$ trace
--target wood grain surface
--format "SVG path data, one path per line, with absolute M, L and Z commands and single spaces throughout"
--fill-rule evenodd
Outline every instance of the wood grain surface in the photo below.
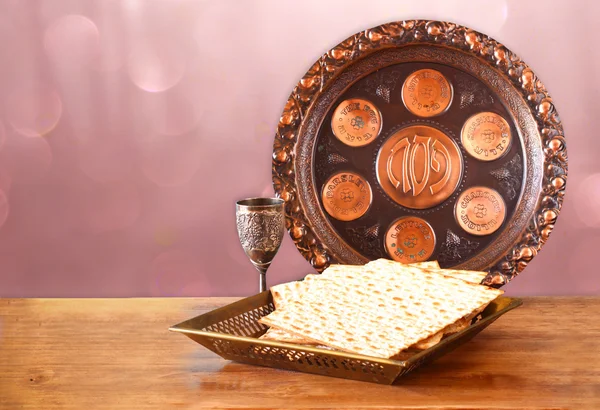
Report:
M 600 298 L 547 298 L 526 298 L 523 306 L 505 315 L 470 342 L 428 366 L 408 376 L 398 385 L 387 386 L 244 365 L 226 361 L 181 335 L 166 331 L 169 326 L 236 300 L 231 298 L 164 299 L 0 299 L 0 410 L 31 409 L 128 409 L 277 408 L 341 408 L 514 409 L 581 408 L 600 409 Z

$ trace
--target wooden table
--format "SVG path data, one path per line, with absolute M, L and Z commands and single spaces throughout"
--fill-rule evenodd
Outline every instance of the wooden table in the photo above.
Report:
M 410 375 L 399 385 L 387 386 L 244 365 L 226 361 L 181 335 L 167 332 L 169 326 L 235 300 L 231 298 L 165 299 L 0 299 L 0 410 L 30 409 L 42 410 L 63 409 L 188 409 L 238 407 L 265 408 L 419 408 L 435 409 L 580 408 L 600 409 L 600 298 L 526 298 L 524 306 L 505 315 L 473 340 L 440 360 Z

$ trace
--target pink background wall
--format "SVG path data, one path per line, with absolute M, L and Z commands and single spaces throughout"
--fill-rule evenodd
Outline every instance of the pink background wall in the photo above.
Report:
M 234 223 L 234 201 L 247 196 L 272 195 L 270 163 L 274 130 L 289 92 L 310 65 L 328 49 L 354 32 L 389 21 L 413 18 L 442 19 L 464 24 L 497 38 L 528 61 L 549 88 L 560 111 L 567 136 L 570 159 L 567 199 L 551 240 L 520 277 L 507 286 L 511 294 L 600 294 L 600 277 L 597 272 L 600 237 L 600 167 L 597 132 L 600 84 L 600 50 L 597 46 L 597 20 L 600 15 L 599 1 L 453 0 L 425 1 L 219 0 L 0 0 L 0 296 L 150 296 L 249 295 L 257 290 L 257 276 L 240 247 Z M 295 279 L 311 270 L 287 236 L 268 276 L 270 284 Z

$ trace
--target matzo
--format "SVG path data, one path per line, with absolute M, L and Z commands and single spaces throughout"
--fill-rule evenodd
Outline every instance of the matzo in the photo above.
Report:
M 287 302 L 291 300 L 298 299 L 301 295 L 303 288 L 300 282 L 291 282 L 274 286 L 270 288 L 276 310 L 284 307 Z M 301 344 L 314 344 L 313 342 L 288 333 L 280 329 L 273 328 L 268 330 L 261 338 Z M 330 273 L 337 272 L 351 272 L 349 271 L 359 272 L 363 270 L 364 265 L 350 265 L 332 264 L 325 270 Z M 423 268 L 439 268 L 437 261 L 429 261 L 425 262 L 419 262 L 411 265 Z M 322 277 L 318 274 L 310 274 L 305 277 L 305 280 L 312 280 Z
M 405 269 L 409 267 L 411 271 L 418 267 L 417 273 L 426 268 L 431 272 L 442 274 L 450 272 L 455 272 L 472 274 L 472 283 L 479 283 L 485 272 L 459 271 L 449 271 L 439 269 L 439 264 L 435 261 L 418 263 L 407 265 L 384 259 L 380 259 L 364 266 L 348 265 L 331 265 L 322 275 L 312 274 L 306 276 L 305 281 L 331 277 L 342 278 L 350 276 L 358 277 L 364 274 L 376 274 L 391 268 Z M 481 308 L 434 334 L 412 346 L 416 349 L 425 349 L 437 343 L 442 337 L 459 331 L 467 327 L 471 321 L 483 308 Z M 275 286 L 271 288 L 276 308 L 281 309 L 287 301 L 300 298 L 306 287 L 300 282 L 293 282 Z M 290 333 L 272 326 L 262 338 L 300 344 L 317 344 L 312 341 Z M 470 281 L 468 277 L 459 277 L 463 280 Z
M 468 283 L 441 275 L 424 272 L 416 273 L 409 269 L 399 269 L 392 274 L 364 275 L 347 277 L 342 280 L 313 280 L 302 283 L 306 288 L 301 299 L 292 301 L 282 308 L 261 319 L 262 323 L 294 333 L 313 341 L 346 351 L 380 357 L 391 357 L 410 346 L 436 333 L 496 298 L 502 291 Z
M 444 273 L 466 272 L 473 274 L 474 280 L 471 282 L 468 277 L 464 278 L 454 275 L 446 277 L 446 280 L 459 284 L 463 281 L 478 285 L 485 272 L 445 270 L 415 269 L 415 265 L 408 265 L 386 260 L 380 260 L 383 262 L 375 262 L 367 264 L 362 271 L 358 272 L 355 271 L 351 272 L 333 271 L 324 272 L 322 278 L 343 280 L 350 278 L 358 279 L 365 275 L 378 275 L 379 279 L 384 275 L 388 280 L 391 279 L 395 282 L 395 271 L 400 270 L 414 274 L 420 274 L 425 271 L 446 276 Z M 420 350 L 427 349 L 440 341 L 442 337 L 448 335 L 459 332 L 469 326 L 473 318 L 483 310 L 487 305 L 487 303 L 469 314 L 446 327 L 437 333 L 432 335 L 426 339 L 418 342 L 411 347 Z M 319 275 L 311 275 L 318 279 Z M 302 290 L 297 291 L 300 295 Z M 391 267 L 392 271 L 388 271 Z
M 274 286 L 270 288 L 274 304 L 277 309 L 282 308 L 287 300 L 297 299 L 300 296 L 298 292 L 303 288 L 297 286 L 299 282 L 290 282 Z M 335 272 L 360 272 L 364 269 L 364 265 L 351 265 L 331 264 L 324 272 L 332 273 Z M 419 262 L 410 265 L 414 267 L 427 268 L 439 268 L 437 261 L 428 261 L 426 262 Z M 309 278 L 313 279 L 321 276 L 318 274 L 308 274 L 305 279 Z M 390 261 L 388 262 L 397 263 Z
M 278 341 L 297 344 L 317 345 L 318 343 L 304 338 L 296 335 L 284 330 L 272 327 L 267 330 L 267 332 L 258 338 L 262 339 Z
M 436 261 L 434 265 L 415 265 L 417 264 L 404 265 L 399 262 L 397 262 L 382 258 L 370 262 L 365 265 L 367 267 L 396 267 L 399 265 L 406 267 L 414 267 L 416 266 L 421 269 L 425 269 L 433 273 L 439 273 L 448 276 L 452 276 L 466 281 L 472 283 L 480 283 L 487 276 L 487 272 L 449 269 L 441 269 Z

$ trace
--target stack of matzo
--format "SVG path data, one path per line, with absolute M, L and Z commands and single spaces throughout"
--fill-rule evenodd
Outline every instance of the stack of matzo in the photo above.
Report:
M 461 330 L 493 300 L 504 292 L 478 284 L 485 276 L 485 272 L 446 270 L 440 269 L 436 262 L 408 265 L 381 259 L 362 266 L 332 265 L 320 275 L 308 275 L 304 281 L 284 284 L 271 288 L 276 310 L 259 321 L 271 327 L 261 338 L 292 343 L 317 345 L 349 352 L 387 358 L 394 357 L 407 349 L 425 349 L 439 342 L 444 336 Z

